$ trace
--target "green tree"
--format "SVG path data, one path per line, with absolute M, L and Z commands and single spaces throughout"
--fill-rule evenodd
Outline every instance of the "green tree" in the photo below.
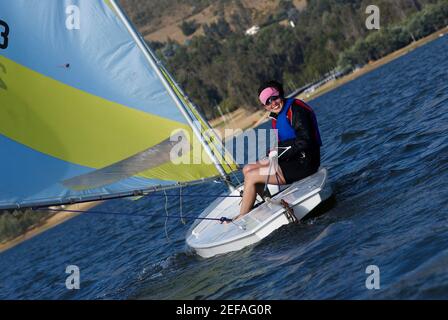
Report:
M 197 23 L 196 20 L 192 20 L 188 21 L 184 20 L 180 26 L 179 26 L 185 36 L 189 36 L 193 34 L 197 30 L 200 25 L 200 24 Z

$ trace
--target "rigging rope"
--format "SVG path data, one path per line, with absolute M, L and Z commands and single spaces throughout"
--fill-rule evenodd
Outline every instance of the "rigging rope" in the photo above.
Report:
M 182 185 L 179 189 L 179 198 L 180 208 L 180 212 L 181 220 L 182 224 L 186 225 L 186 222 L 184 218 L 183 219 L 182 203 Z
M 58 212 L 81 213 L 87 213 L 103 215 L 116 215 L 120 216 L 151 217 L 156 217 L 161 215 L 156 213 L 148 214 L 129 213 L 117 212 L 110 212 L 94 210 L 85 211 L 83 210 L 61 209 L 41 208 L 37 208 L 33 211 L 41 211 Z M 183 218 L 190 218 L 194 220 L 205 220 L 218 221 L 222 223 L 225 222 L 231 222 L 234 220 L 225 217 L 217 218 L 198 217 L 190 215 L 184 215 Z M 181 215 L 170 215 L 165 218 L 181 218 Z
M 164 225 L 165 234 L 168 241 L 170 241 L 170 239 L 168 235 L 167 226 L 168 216 L 169 218 L 168 209 L 168 198 L 166 194 L 166 192 L 164 189 L 165 199 L 165 209 L 166 217 Z
M 273 155 L 272 157 L 269 157 L 269 165 L 268 172 L 264 187 L 263 192 L 264 195 L 266 192 L 269 180 L 271 168 L 274 163 L 274 162 L 278 161 L 276 159 L 280 158 L 280 157 L 290 149 L 291 149 L 291 146 L 287 146 L 289 147 L 275 147 L 278 149 L 285 149 L 279 156 L 278 153 Z M 279 179 L 278 177 L 277 168 L 274 168 L 275 171 L 274 171 L 278 186 L 279 185 L 280 185 Z M 278 162 L 276 164 L 278 167 Z

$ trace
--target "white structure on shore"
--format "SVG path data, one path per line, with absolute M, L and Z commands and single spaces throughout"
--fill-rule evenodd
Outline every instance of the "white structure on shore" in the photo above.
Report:
M 261 28 L 257 25 L 255 25 L 245 31 L 245 35 L 251 36 L 256 34 L 260 29 Z

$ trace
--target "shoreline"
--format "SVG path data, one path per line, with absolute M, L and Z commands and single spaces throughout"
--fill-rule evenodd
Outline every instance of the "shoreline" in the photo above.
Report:
M 416 49 L 430 42 L 448 34 L 448 26 L 447 26 L 427 36 L 409 44 L 408 45 L 389 54 L 377 60 L 368 63 L 362 67 L 338 79 L 332 80 L 326 83 L 311 93 L 302 93 L 296 96 L 298 98 L 307 101 L 314 99 L 338 87 L 343 85 L 388 63 L 407 54 Z
M 302 93 L 295 97 L 305 101 L 309 101 L 318 97 L 382 66 L 440 37 L 441 34 L 445 36 L 448 34 L 448 26 L 393 52 L 378 60 L 369 63 L 355 71 L 338 79 L 330 81 L 318 88 L 313 92 L 308 94 Z M 240 108 L 232 112 L 221 117 L 209 121 L 212 127 L 225 139 L 230 138 L 224 135 L 224 129 L 239 129 L 244 130 L 256 127 L 268 120 L 268 113 L 263 110 L 253 112 Z M 9 249 L 46 231 L 68 220 L 81 214 L 82 213 L 72 213 L 60 211 L 52 215 L 48 219 L 44 219 L 39 225 L 32 227 L 23 234 L 7 241 L 0 243 L 0 254 Z M 97 202 L 92 202 L 70 205 L 65 209 L 80 210 L 88 210 L 103 202 L 102 200 Z
M 34 237 L 62 223 L 81 214 L 82 213 L 74 213 L 61 211 L 57 211 L 48 218 L 46 218 L 37 225 L 30 227 L 26 232 L 21 235 L 6 241 L 0 243 L 0 253 L 2 253 L 13 247 Z M 70 205 L 65 208 L 67 210 L 88 210 L 102 203 L 102 200 L 97 202 L 90 202 Z

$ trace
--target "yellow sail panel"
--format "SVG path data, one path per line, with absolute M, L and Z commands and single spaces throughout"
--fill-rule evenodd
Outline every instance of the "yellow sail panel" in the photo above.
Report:
M 7 73 L 2 74 L 3 81 L 7 86 L 7 90 L 0 90 L 0 133 L 35 150 L 65 161 L 92 168 L 101 168 L 122 160 L 149 148 L 170 137 L 172 133 L 180 129 L 187 130 L 189 138 L 194 138 L 191 128 L 185 124 L 150 114 L 115 103 L 71 87 L 22 66 L 0 55 L 0 61 Z M 178 177 L 183 181 L 217 175 L 217 170 L 204 169 L 199 166 L 171 165 L 174 171 L 153 169 L 145 173 L 145 177 L 156 177 L 159 179 L 174 180 Z

